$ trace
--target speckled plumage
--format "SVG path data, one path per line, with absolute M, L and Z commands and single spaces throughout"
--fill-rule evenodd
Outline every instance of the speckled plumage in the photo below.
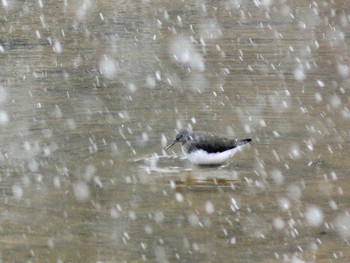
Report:
M 249 139 L 242 139 L 244 140 L 231 139 L 224 137 L 219 136 L 211 133 L 199 131 L 197 132 L 193 132 L 188 129 L 181 129 L 177 135 L 174 141 L 167 145 L 164 149 L 166 150 L 178 142 L 182 142 L 182 149 L 184 153 L 193 163 L 200 164 L 219 164 L 223 162 L 232 157 L 235 153 L 239 151 L 242 146 L 252 141 Z

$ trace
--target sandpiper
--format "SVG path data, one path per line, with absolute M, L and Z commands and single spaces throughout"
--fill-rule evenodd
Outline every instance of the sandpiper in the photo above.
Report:
M 225 138 L 208 132 L 198 131 L 195 132 L 185 128 L 180 130 L 176 136 L 175 140 L 168 144 L 164 149 L 165 151 L 178 142 L 182 142 L 182 150 L 185 155 L 192 163 L 200 165 L 216 165 L 221 164 L 230 158 L 236 153 L 241 150 L 243 146 L 252 141 L 252 139 L 243 139 L 241 140 Z

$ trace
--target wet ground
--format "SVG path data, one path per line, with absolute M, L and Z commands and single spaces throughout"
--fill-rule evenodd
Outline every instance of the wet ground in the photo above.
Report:
M 5 262 L 344 262 L 350 261 L 350 209 L 349 156 L 350 116 L 349 107 L 350 77 L 349 66 L 350 6 L 345 3 L 323 2 L 245 1 L 172 1 L 166 4 L 161 1 L 41 1 L 29 2 L 4 0 L 1 7 L 0 68 L 0 170 L 0 258 Z M 176 135 L 175 130 L 190 125 L 196 130 L 205 130 L 229 137 L 252 138 L 254 142 L 227 163 L 218 167 L 199 167 L 191 164 L 182 155 L 179 144 L 166 152 L 161 149 Z

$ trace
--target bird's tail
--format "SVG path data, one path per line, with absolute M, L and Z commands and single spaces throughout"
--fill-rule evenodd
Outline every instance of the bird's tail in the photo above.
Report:
M 241 146 L 251 142 L 253 140 L 251 139 L 247 138 L 249 139 L 245 139 L 239 140 L 237 142 L 237 146 Z

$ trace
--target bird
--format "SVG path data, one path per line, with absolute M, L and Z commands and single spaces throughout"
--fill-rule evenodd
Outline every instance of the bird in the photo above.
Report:
M 238 140 L 239 139 L 231 139 L 213 134 L 213 133 L 201 131 L 193 131 L 187 128 L 183 128 L 179 130 L 179 131 L 174 140 L 164 147 L 164 151 L 168 149 L 178 142 L 182 143 L 182 150 L 185 156 L 193 163 L 199 165 L 219 165 L 225 162 L 229 159 L 236 153 L 241 150 L 241 148 L 252 141 L 250 138 Z

